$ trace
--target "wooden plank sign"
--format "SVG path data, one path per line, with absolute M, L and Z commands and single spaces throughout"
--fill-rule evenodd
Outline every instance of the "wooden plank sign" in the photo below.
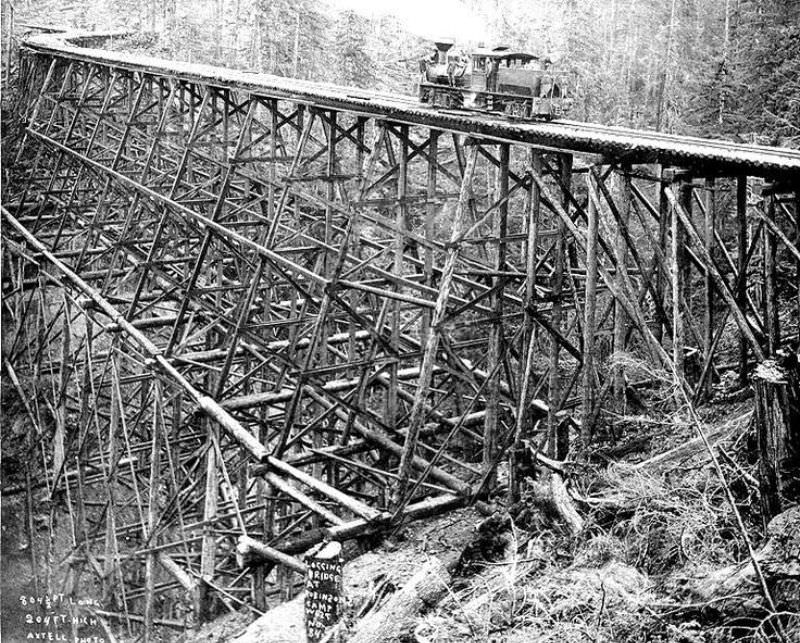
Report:
M 308 643 L 317 643 L 322 640 L 326 630 L 340 618 L 343 605 L 343 560 L 341 556 L 341 542 L 331 541 L 321 547 L 318 551 L 309 553 L 306 557 L 307 570 L 305 590 L 305 613 L 306 631 Z

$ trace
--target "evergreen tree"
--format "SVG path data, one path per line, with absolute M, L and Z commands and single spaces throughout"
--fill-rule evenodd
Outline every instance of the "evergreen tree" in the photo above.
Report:
M 765 134 L 770 142 L 777 143 L 780 137 L 791 137 L 800 144 L 800 3 L 796 0 L 742 0 L 740 7 L 740 47 L 737 74 L 742 94 L 740 106 L 741 116 Z
M 459 0 L 464 11 L 479 17 L 486 26 L 485 46 L 505 44 L 540 55 L 558 53 L 558 65 L 574 72 L 578 84 L 573 119 L 702 135 L 722 135 L 750 141 L 756 132 L 767 134 L 763 141 L 800 145 L 800 0 L 580 0 Z M 408 32 L 399 20 L 389 15 L 365 16 L 314 0 L 99 0 L 75 4 L 55 0 L 17 3 L 17 22 L 54 22 L 73 26 L 160 32 L 160 40 L 155 44 L 141 37 L 130 40 L 130 50 L 183 60 L 224 65 L 283 75 L 405 94 L 413 94 L 418 76 L 417 59 L 430 48 L 430 42 Z M 457 45 L 467 51 L 480 43 L 459 40 Z
M 334 50 L 335 54 L 334 63 L 336 69 L 335 76 L 339 84 L 363 88 L 372 88 L 376 82 L 375 62 L 368 52 L 367 47 L 368 40 L 367 35 L 368 26 L 365 19 L 352 11 L 345 11 L 339 17 L 336 24 L 334 40 Z

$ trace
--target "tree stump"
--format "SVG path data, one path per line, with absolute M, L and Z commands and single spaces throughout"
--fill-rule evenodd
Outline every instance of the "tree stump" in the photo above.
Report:
M 798 440 L 800 436 L 800 368 L 797 354 L 793 353 L 778 359 L 765 360 L 757 366 L 752 376 L 755 393 L 755 426 L 759 456 L 760 487 L 762 511 L 765 523 L 784 510 L 784 500 L 788 484 L 797 484 L 800 471 Z

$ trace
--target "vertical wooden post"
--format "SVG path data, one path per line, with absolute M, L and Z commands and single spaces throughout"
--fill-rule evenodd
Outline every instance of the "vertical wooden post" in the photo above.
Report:
M 711 272 L 706 270 L 704 276 L 704 287 L 705 301 L 703 327 L 703 348 L 704 360 L 713 366 L 712 360 L 714 323 L 714 287 Z M 714 178 L 707 178 L 705 182 L 705 190 L 704 243 L 709 256 L 714 257 L 714 235 L 716 224 L 716 212 L 715 183 Z M 705 395 L 711 395 L 713 382 L 709 375 L 705 380 Z
M 106 479 L 109 509 L 106 513 L 106 530 L 105 537 L 102 594 L 104 604 L 112 602 L 113 590 L 115 584 L 112 579 L 115 569 L 115 560 L 117 551 L 116 534 L 116 489 L 107 472 Z M 110 403 L 106 460 L 111 471 L 117 461 L 117 444 L 116 437 L 120 422 L 121 406 L 122 402 L 119 388 L 118 371 L 116 363 L 117 357 L 112 354 L 110 361 Z
M 153 535 L 158 519 L 159 492 L 161 472 L 161 462 L 160 435 L 162 430 L 159 424 L 162 410 L 160 406 L 160 387 L 159 380 L 155 379 L 153 385 L 153 396 L 151 432 L 150 467 L 147 524 L 147 534 L 151 548 L 158 544 L 158 540 Z M 155 582 L 155 576 L 157 563 L 155 551 L 151 549 L 147 555 L 145 566 L 145 577 L 144 642 L 148 643 L 154 640 Z
M 187 83 L 188 107 L 189 119 L 187 125 L 189 130 L 193 129 L 197 130 L 195 124 L 202 115 L 204 111 L 207 99 L 208 92 L 200 92 L 197 97 L 201 99 L 197 103 L 195 93 L 197 86 Z M 187 155 L 186 172 L 187 181 L 192 182 L 195 180 L 194 172 L 193 155 Z M 187 148 L 191 145 L 192 137 L 185 139 Z M 131 86 L 127 91 L 132 91 Z
M 405 243 L 404 231 L 406 230 L 406 203 L 408 175 L 408 139 L 409 127 L 405 125 L 400 125 L 400 153 L 398 161 L 397 197 L 398 203 L 396 210 L 396 237 L 394 243 L 394 274 L 401 277 L 403 273 L 403 255 Z M 398 363 L 394 362 L 390 367 L 390 386 L 387 392 L 386 422 L 391 427 L 395 427 L 398 414 Z M 391 326 L 391 344 L 394 350 L 399 352 L 401 317 L 401 302 L 396 300 L 393 304 L 393 312 Z M 387 150 L 391 147 L 387 137 Z M 388 128 L 384 132 L 388 138 Z
M 229 147 L 231 146 L 231 142 L 229 136 L 230 102 L 231 93 L 229 89 L 223 89 L 221 93 L 222 107 L 222 134 L 221 157 L 221 161 L 224 163 L 228 161 Z
M 535 323 L 534 316 L 537 305 L 536 280 L 537 254 L 539 243 L 539 238 L 541 199 L 541 193 L 538 184 L 532 180 L 528 195 L 527 220 L 528 229 L 526 265 L 526 292 L 527 302 L 525 322 L 526 333 L 533 336 L 528 338 L 528 343 L 532 342 L 535 346 L 538 339 L 538 327 Z M 531 169 L 537 176 L 541 176 L 542 170 L 542 156 L 540 151 L 531 150 L 529 160 Z
M 267 173 L 270 181 L 267 186 L 267 215 L 270 221 L 275 221 L 276 201 L 276 190 L 277 162 L 276 157 L 278 149 L 278 105 L 277 100 L 271 99 L 266 103 L 270 118 L 269 139 L 269 160 Z M 264 294 L 264 318 L 267 322 L 272 319 L 272 298 L 268 289 Z M 272 265 L 265 262 L 263 284 L 272 284 Z M 267 331 L 274 337 L 278 337 L 275 329 Z M 252 139 L 252 135 L 248 135 L 248 142 Z
M 267 214 L 270 221 L 275 220 L 276 174 L 278 143 L 278 104 L 276 99 L 270 99 L 265 103 L 269 114 L 269 156 L 267 173 L 269 178 L 267 189 Z M 255 481 L 258 499 L 264 498 L 264 509 L 259 516 L 264 539 L 268 541 L 274 535 L 274 525 L 278 504 L 275 500 L 275 493 L 271 485 L 260 476 Z M 264 610 L 267 604 L 266 595 L 267 578 L 269 571 L 260 565 L 253 572 L 252 591 L 255 607 L 260 610 Z M 266 409 L 261 409 L 262 421 L 257 424 L 257 438 L 265 444 L 269 433 Z M 266 323 L 272 319 L 271 298 L 268 286 L 263 293 L 264 308 L 263 318 Z M 262 283 L 269 285 L 272 281 L 272 266 L 265 262 Z M 252 132 L 248 131 L 244 136 L 248 144 L 252 141 Z
M 188 128 L 187 125 L 187 116 L 189 112 L 187 104 L 186 87 L 184 81 L 178 81 L 178 98 L 179 108 L 178 106 L 179 119 L 177 129 L 174 133 L 174 142 L 178 144 L 185 139 L 185 134 Z
M 326 194 L 325 221 L 324 241 L 326 246 L 330 246 L 331 242 L 333 220 L 333 209 L 331 205 L 335 198 L 335 186 L 333 178 L 336 171 L 336 140 L 337 112 L 331 110 L 329 113 L 329 120 L 327 130 L 328 135 L 326 161 Z M 329 276 L 332 265 L 336 261 L 332 261 L 327 250 L 324 255 L 323 271 L 326 277 Z M 323 352 L 327 352 L 327 334 L 326 332 L 321 349 Z
M 435 203 L 437 183 L 438 143 L 440 134 L 439 130 L 430 130 L 429 147 L 429 157 L 427 179 L 427 195 L 425 228 L 425 238 L 428 243 L 425 248 L 424 255 L 424 263 L 425 283 L 428 287 L 433 287 L 433 250 L 430 245 L 434 238 L 434 220 L 436 215 L 437 207 Z M 431 311 L 427 308 L 423 311 L 421 337 L 421 344 L 424 345 L 430 332 Z
M 64 308 L 62 314 L 61 362 L 59 373 L 58 395 L 56 409 L 56 428 L 53 440 L 53 470 L 56 483 L 64 473 L 66 457 L 65 442 L 67 435 L 66 423 L 67 409 L 67 391 L 70 375 L 70 366 L 72 362 L 71 349 L 71 331 L 69 321 L 71 307 L 70 302 L 65 293 L 64 300 Z M 54 482 L 53 493 L 57 485 Z
M 329 114 L 326 165 L 326 198 L 324 240 L 326 248 L 324 255 L 323 274 L 329 279 L 337 263 L 337 255 L 330 257 L 328 249 L 332 244 L 333 215 L 334 211 L 331 206 L 336 196 L 336 188 L 333 177 L 336 172 L 337 163 L 336 152 L 336 144 L 337 112 L 331 110 Z M 330 333 L 330 323 L 327 318 L 322 321 L 318 362 L 321 367 L 325 367 L 328 363 L 328 340 Z M 316 449 L 326 445 L 322 430 L 313 430 L 312 441 Z M 335 476 L 333 472 L 339 468 L 335 461 L 327 462 L 327 479 L 329 483 L 333 482 Z M 321 479 L 323 462 L 314 465 L 314 476 Z M 343 250 L 346 254 L 349 243 L 349 238 L 346 234 L 340 241 L 344 246 Z M 326 424 L 331 428 L 335 428 L 336 418 L 332 417 Z M 319 526 L 320 522 L 319 516 L 313 515 L 312 522 L 314 526 Z
M 39 112 L 43 104 L 47 102 L 46 95 L 50 88 L 51 81 L 56 74 L 57 61 L 56 57 L 52 57 L 45 76 L 32 107 L 28 113 L 28 110 L 30 106 L 26 105 L 25 114 L 23 114 L 23 122 L 35 124 L 37 120 Z M 28 132 L 25 131 L 15 158 L 15 164 L 21 163 L 28 139 Z M 19 207 L 21 208 L 25 199 L 21 197 Z M 43 64 L 45 63 L 44 57 L 40 57 Z
M 737 177 L 736 204 L 737 228 L 737 286 L 735 295 L 737 304 L 742 311 L 747 311 L 747 282 L 746 275 L 748 268 L 747 257 L 748 251 L 747 202 L 747 175 Z M 740 385 L 747 384 L 747 370 L 748 346 L 746 338 L 739 335 L 739 375 Z
M 206 461 L 202 540 L 201 541 L 200 578 L 195 589 L 195 612 L 198 625 L 213 618 L 212 605 L 213 599 L 208 582 L 213 581 L 216 568 L 216 540 L 214 524 L 218 511 L 219 469 L 214 445 L 219 439 L 219 425 L 204 414 L 200 421 L 206 436 Z M 205 378 L 206 389 L 211 390 L 219 383 L 217 374 L 206 373 Z M 211 348 L 212 336 L 207 334 L 206 341 L 207 348 Z M 219 278 L 221 283 L 222 274 Z
M 559 425 L 557 414 L 560 406 L 561 386 L 559 369 L 560 365 L 560 345 L 556 338 L 552 336 L 550 345 L 549 402 L 548 429 L 549 433 L 549 452 L 552 458 L 565 459 L 569 446 L 568 427 Z M 562 292 L 565 267 L 566 225 L 560 216 L 557 223 L 557 232 L 554 251 L 554 270 L 552 286 L 552 294 L 553 298 L 551 324 L 557 332 L 561 332 L 563 328 Z M 563 190 L 562 195 L 564 211 L 569 215 L 571 182 L 572 154 L 560 154 L 559 159 Z
M 264 499 L 264 509 L 257 514 L 258 518 L 257 526 L 261 528 L 264 541 L 270 541 L 272 534 L 272 521 L 274 520 L 275 504 L 272 499 L 273 491 L 271 486 L 265 481 L 263 476 L 258 476 L 255 480 L 256 500 Z M 266 589 L 267 571 L 262 564 L 253 570 L 251 592 L 254 606 L 261 611 L 266 610 Z M 262 443 L 266 443 L 268 430 L 267 426 L 266 411 L 262 406 L 261 419 L 256 428 L 256 436 Z M 245 476 L 248 476 L 248 468 L 245 466 Z
M 262 490 L 263 496 L 265 500 L 265 510 L 263 524 L 264 534 L 264 538 L 268 543 L 275 535 L 276 531 L 276 524 L 281 512 L 281 506 L 277 499 L 277 490 L 270 484 L 265 481 Z M 264 574 L 263 583 L 266 584 L 266 577 L 269 573 L 261 571 Z M 281 567 L 278 567 L 275 572 L 276 581 Z M 263 601 L 266 603 L 266 596 Z
M 629 226 L 631 192 L 630 183 L 630 165 L 624 164 L 620 167 L 619 182 L 620 193 L 619 204 L 619 214 L 622 225 Z M 614 303 L 614 321 L 613 352 L 618 355 L 625 351 L 625 342 L 628 332 L 629 320 L 620 301 Z M 619 228 L 614 240 L 615 255 L 617 266 L 615 280 L 619 289 L 624 291 L 625 275 L 627 264 L 628 249 L 623 231 Z M 621 364 L 615 364 L 613 368 L 613 390 L 615 403 L 619 412 L 624 413 L 626 406 L 625 380 L 624 369 Z
M 687 314 L 692 314 L 692 305 L 694 289 L 691 277 L 691 269 L 692 265 L 688 258 L 687 247 L 685 242 L 687 238 L 687 233 L 684 226 L 681 227 L 684 243 L 681 244 L 680 251 L 681 259 L 680 263 L 684 274 L 682 280 Z M 694 221 L 693 212 L 693 178 L 689 173 L 685 177 L 685 181 L 681 182 L 681 187 L 678 200 L 689 220 Z
M 673 362 L 678 386 L 684 386 L 685 380 L 684 357 L 685 335 L 681 306 L 681 302 L 685 294 L 685 255 L 686 233 L 678 215 L 673 209 L 671 213 L 672 305 L 673 327 Z M 682 207 L 691 209 L 691 178 L 684 173 L 680 173 L 675 176 L 679 201 Z M 680 407 L 683 403 L 683 397 L 680 392 L 676 392 L 676 404 Z M 689 215 L 691 210 L 686 210 Z
M 494 289 L 490 302 L 493 312 L 493 319 L 489 332 L 487 369 L 491 373 L 495 373 L 500 362 L 503 336 L 503 287 L 504 277 L 500 274 L 505 270 L 508 205 L 510 147 L 508 143 L 501 143 L 499 147 L 500 157 L 500 167 L 497 176 L 497 184 L 496 197 L 501 203 L 493 217 L 493 226 L 492 235 L 498 245 L 493 254 L 496 274 L 491 281 Z M 483 464 L 485 472 L 489 472 L 495 462 L 497 443 L 498 409 L 500 402 L 500 373 L 498 372 L 488 384 L 486 412 L 484 418 Z M 488 484 L 492 484 L 491 479 Z
M 764 310 L 765 314 L 764 325 L 767 332 L 767 354 L 773 357 L 780 343 L 780 336 L 778 324 L 778 308 L 776 298 L 776 241 L 775 236 L 768 226 L 763 226 L 763 265 L 764 287 Z M 769 187 L 767 198 L 767 217 L 773 224 L 775 221 L 775 188 L 774 184 Z
M 210 138 L 212 143 L 211 146 L 211 156 L 215 158 L 216 160 L 224 163 L 223 156 L 222 147 L 220 144 L 219 130 L 216 126 L 217 118 L 217 114 L 219 114 L 219 97 L 216 89 L 210 89 L 211 95 L 211 116 L 210 121 L 215 124 L 212 127 Z
M 459 251 L 463 226 L 469 206 L 469 201 L 472 195 L 472 184 L 478 151 L 477 146 L 471 145 L 462 180 L 457 208 L 452 225 L 451 241 L 443 267 L 439 290 L 431 322 L 432 331 L 424 348 L 418 381 L 410 414 L 409 425 L 398 469 L 398 478 L 393 500 L 395 506 L 402 506 L 411 471 L 419 433 L 425 418 L 425 403 L 433 373 L 441 330 L 439 327 L 444 317 Z
M 364 161 L 365 131 L 367 121 L 366 117 L 358 116 L 357 120 L 356 139 L 355 172 L 358 176 L 359 186 L 365 175 Z M 349 316 L 348 323 L 348 354 L 350 362 L 355 362 L 358 357 L 357 344 L 356 340 L 357 326 L 353 318 Z M 350 240 L 350 254 L 357 259 L 360 255 L 360 246 L 359 241 L 360 231 L 356 228 Z M 349 293 L 350 306 L 355 310 L 358 308 L 359 294 L 354 290 Z M 351 377 L 357 377 L 359 372 L 358 367 L 353 367 L 349 372 Z M 348 438 L 346 428 L 339 443 L 345 444 Z M 356 201 L 362 198 L 359 190 L 351 199 Z M 356 208 L 361 206 L 356 204 Z
M 297 112 L 297 119 L 296 142 L 295 158 L 299 168 L 303 162 L 302 154 L 305 147 L 304 136 L 306 129 L 306 123 L 305 119 L 307 107 L 302 105 L 298 105 Z M 295 221 L 297 225 L 300 225 L 300 205 L 298 199 L 293 199 Z M 310 137 L 313 128 L 314 112 L 310 110 L 309 114 L 308 137 Z
M 795 244 L 798 249 L 800 249 L 800 190 L 796 190 L 794 194 L 794 204 L 795 230 Z M 796 314 L 799 321 L 800 319 L 800 258 L 796 262 L 796 278 L 795 282 L 798 286 L 796 297 L 797 310 Z
M 665 192 L 667 177 L 666 169 L 662 166 L 659 173 L 660 179 L 658 186 L 659 208 L 659 216 L 658 225 L 659 229 L 658 242 L 665 256 L 668 254 L 667 249 L 669 241 L 669 224 L 670 212 L 669 203 Z M 658 265 L 659 259 L 657 252 L 653 259 L 655 268 L 656 282 L 656 295 L 662 305 L 656 307 L 656 326 L 654 336 L 659 343 L 663 343 L 663 335 L 669 321 L 666 317 L 665 292 L 666 286 L 664 273 Z
M 594 360 L 596 325 L 597 283 L 598 272 L 597 267 L 598 221 L 599 215 L 594 198 L 589 198 L 587 206 L 588 225 L 587 230 L 586 275 L 586 294 L 583 348 L 583 380 L 581 426 L 581 445 L 583 449 L 587 449 L 591 438 L 591 421 L 594 402 L 595 369 Z M 586 179 L 589 186 L 590 195 L 593 190 L 591 183 L 594 179 L 591 173 L 588 173 Z
M 536 274 L 540 199 L 540 191 L 538 185 L 529 176 L 530 182 L 527 188 L 525 207 L 527 237 L 525 251 L 526 278 L 524 299 L 523 318 L 524 331 L 522 338 L 523 351 L 520 357 L 521 371 L 518 385 L 519 395 L 519 403 L 517 411 L 514 440 L 509 456 L 508 502 L 512 504 L 518 500 L 520 480 L 518 469 L 521 459 L 522 440 L 524 436 L 529 434 L 531 426 L 529 408 L 531 378 L 536 340 L 536 329 L 534 317 L 536 302 Z M 529 153 L 529 175 L 531 170 L 541 174 L 541 155 L 532 148 Z
M 77 491 L 75 500 L 76 514 L 76 523 L 78 539 L 88 550 L 88 528 L 85 493 L 86 485 L 86 470 L 89 457 L 89 443 L 87 439 L 92 421 L 92 409 L 97 405 L 93 393 L 93 368 L 92 349 L 94 330 L 91 318 L 85 317 L 85 348 L 82 384 L 77 382 L 77 371 L 75 379 L 81 399 L 78 420 L 78 435 L 73 440 L 77 437 L 78 447 L 76 458 L 76 473 Z M 77 353 L 73 359 L 79 358 Z
M 276 99 L 271 99 L 266 103 L 270 114 L 269 155 L 268 171 L 269 183 L 267 187 L 267 209 L 269 220 L 273 219 L 275 209 L 277 153 L 278 147 L 278 138 L 279 134 L 278 129 L 278 103 Z

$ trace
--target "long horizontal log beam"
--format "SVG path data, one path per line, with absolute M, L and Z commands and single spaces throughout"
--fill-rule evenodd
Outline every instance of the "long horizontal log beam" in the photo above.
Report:
M 220 405 L 229 410 L 241 410 L 263 405 L 274 405 L 288 402 L 294 394 L 295 387 L 287 385 L 284 390 L 277 392 L 256 393 L 229 399 L 222 401 Z M 325 392 L 334 393 L 352 389 L 358 386 L 360 382 L 360 378 L 345 379 L 326 381 L 321 387 Z M 416 378 L 419 374 L 419 367 L 411 367 L 398 370 L 398 378 L 402 380 L 408 380 Z M 386 378 L 376 377 L 374 379 L 386 383 Z

